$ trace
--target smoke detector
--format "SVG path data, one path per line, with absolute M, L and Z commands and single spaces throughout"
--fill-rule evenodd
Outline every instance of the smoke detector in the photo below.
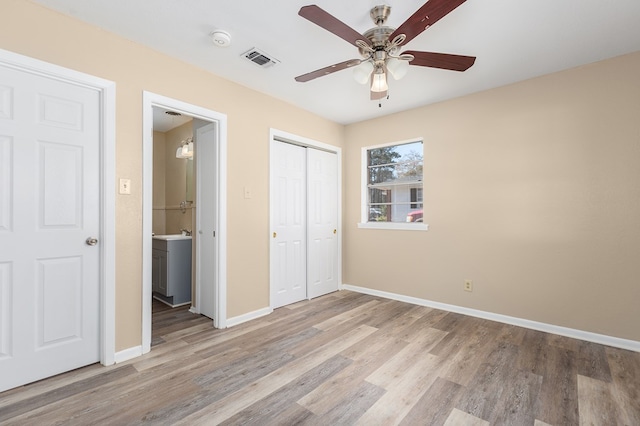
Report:
M 216 30 L 211 33 L 210 32 L 211 39 L 212 37 L 213 44 L 219 47 L 228 47 L 231 43 L 231 37 L 229 33 L 225 31 L 221 30 Z

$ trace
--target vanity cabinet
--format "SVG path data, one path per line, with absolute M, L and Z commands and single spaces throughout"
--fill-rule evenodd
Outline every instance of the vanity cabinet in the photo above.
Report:
M 166 296 L 167 266 L 167 251 L 153 248 L 152 253 L 152 288 L 153 292 L 160 293 Z
M 191 302 L 192 239 L 190 238 L 172 239 L 153 239 L 152 252 L 152 288 L 154 297 L 172 306 L 177 306 Z

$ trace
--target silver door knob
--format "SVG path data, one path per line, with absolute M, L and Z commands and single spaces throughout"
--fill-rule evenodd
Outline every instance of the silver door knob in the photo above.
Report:
M 88 237 L 86 240 L 86 244 L 90 246 L 94 246 L 98 243 L 98 239 L 94 237 Z

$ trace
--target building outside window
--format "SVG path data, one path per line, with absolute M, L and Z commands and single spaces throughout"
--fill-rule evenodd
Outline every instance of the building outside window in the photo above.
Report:
M 423 196 L 423 143 L 420 139 L 412 141 L 373 147 L 363 148 L 363 153 L 366 157 L 366 187 L 366 205 L 363 206 L 366 211 L 367 223 L 393 223 L 422 222 Z

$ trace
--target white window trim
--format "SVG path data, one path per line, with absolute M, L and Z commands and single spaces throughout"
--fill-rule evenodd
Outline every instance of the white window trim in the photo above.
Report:
M 430 226 L 426 223 L 380 222 L 368 222 L 368 208 L 367 191 L 368 177 L 367 173 L 368 169 L 367 155 L 367 151 L 373 149 L 416 142 L 423 142 L 423 157 L 424 155 L 424 141 L 422 137 L 418 137 L 401 141 L 363 147 L 361 151 L 361 218 L 359 223 L 357 224 L 358 228 L 365 229 L 403 230 L 414 231 L 427 231 Z M 423 207 L 424 205 L 424 185 L 423 187 Z M 423 183 L 424 181 L 424 167 L 423 169 Z
M 373 229 L 396 230 L 419 231 L 427 231 L 429 226 L 428 224 L 424 223 L 414 223 L 392 222 L 361 222 L 357 224 L 358 228 L 365 229 Z

